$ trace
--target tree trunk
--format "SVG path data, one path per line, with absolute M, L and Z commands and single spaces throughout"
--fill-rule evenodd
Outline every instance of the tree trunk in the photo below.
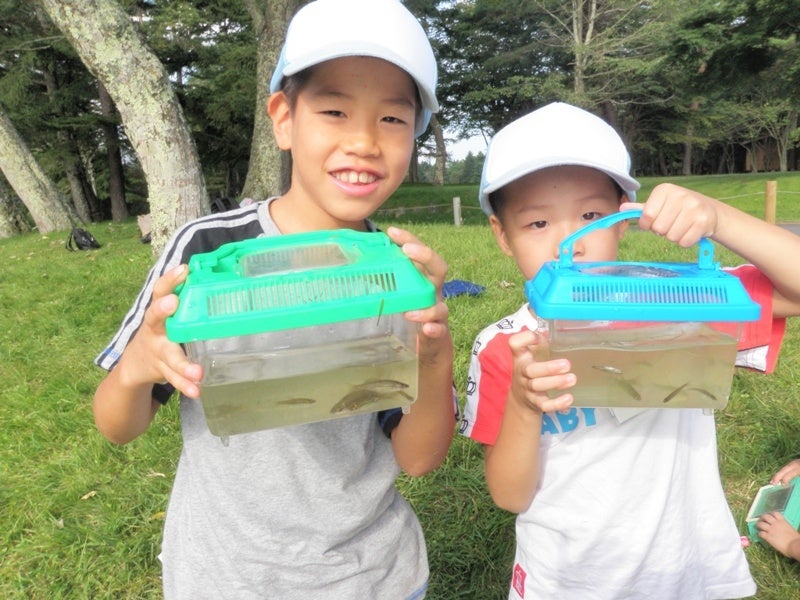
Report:
M 291 169 L 287 154 L 280 151 L 275 142 L 272 131 L 272 125 L 266 110 L 269 94 L 269 83 L 283 43 L 288 24 L 297 8 L 304 3 L 300 0 L 243 0 L 252 20 L 257 38 L 258 51 L 257 66 L 257 89 L 254 126 L 248 171 L 241 195 L 258 200 L 283 193 L 288 189 Z
M 205 185 L 196 148 L 183 112 L 163 66 L 139 38 L 129 17 L 115 0 L 37 0 L 53 21 L 69 40 L 89 70 L 105 87 L 117 106 L 131 143 L 138 156 L 147 181 L 152 224 L 152 244 L 154 253 L 160 253 L 167 239 L 177 227 L 207 212 L 209 208 Z
M 791 144 L 795 137 L 795 133 L 797 128 L 798 114 L 796 110 L 791 109 L 788 113 L 785 125 L 781 127 L 775 137 L 779 160 L 779 168 L 780 172 L 788 172 L 788 151 Z
M 80 172 L 79 159 L 70 153 L 64 160 L 64 168 L 67 180 L 69 184 L 71 198 L 76 211 L 81 220 L 87 223 L 91 221 L 91 211 L 89 205 L 88 200 L 84 194 L 84 188 Z M 69 143 L 68 139 L 69 135 L 65 132 L 59 132 L 58 138 L 65 146 L 65 151 Z
M 661 176 L 669 176 L 669 169 L 667 165 L 666 158 L 662 148 L 658 148 L 658 162 Z
M 447 156 L 443 131 L 436 115 L 432 115 L 430 123 L 431 130 L 434 137 L 436 149 L 436 156 L 433 175 L 433 185 L 443 185 L 445 180 L 445 168 Z
M 75 145 L 69 131 L 59 128 L 56 132 L 56 137 L 61 148 L 62 163 L 65 175 L 69 184 L 72 201 L 79 218 L 84 222 L 91 222 L 91 213 L 89 200 L 84 193 L 84 186 L 82 181 L 81 164 Z M 52 65 L 40 65 L 51 109 L 55 115 L 62 115 L 61 108 L 56 99 L 58 88 Z
M 693 100 L 690 105 L 690 114 L 689 112 L 686 128 L 682 166 L 682 175 L 687 176 L 692 174 L 693 148 L 694 126 L 695 113 L 699 110 L 699 103 L 697 100 Z
M 0 176 L 0 238 L 6 238 L 11 237 L 17 234 L 29 231 L 30 227 L 25 215 L 25 210 L 2 176 Z
M 693 146 L 692 140 L 693 126 L 689 123 L 686 128 L 686 138 L 683 147 L 682 170 L 682 175 L 687 176 L 692 174 Z
M 98 81 L 98 95 L 103 117 L 102 128 L 106 144 L 107 162 L 109 170 L 109 194 L 112 220 L 116 222 L 126 219 L 129 215 L 126 201 L 124 185 L 124 171 L 122 163 L 119 138 L 117 126 L 118 121 L 116 109 L 111 98 L 102 82 Z
M 419 149 L 416 143 L 414 143 L 406 175 L 405 181 L 409 183 L 419 183 Z
M 754 173 L 758 173 L 760 169 L 760 165 L 759 163 L 761 154 L 759 151 L 760 146 L 757 141 L 753 141 L 747 146 L 750 148 L 751 166 L 750 172 Z
M 11 186 L 27 208 L 38 230 L 42 234 L 69 229 L 73 222 L 80 221 L 67 200 L 43 171 L 4 111 L 0 107 L 0 168 Z
M 595 30 L 595 22 L 597 15 L 597 0 L 572 0 L 572 38 L 574 57 L 573 89 L 577 98 L 584 98 L 586 93 L 586 75 L 591 56 L 588 50 L 593 42 Z

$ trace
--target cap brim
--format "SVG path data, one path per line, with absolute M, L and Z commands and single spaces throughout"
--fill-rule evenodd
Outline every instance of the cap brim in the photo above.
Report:
M 492 184 L 481 187 L 479 198 L 481 207 L 487 215 L 494 214 L 489 201 L 489 195 L 515 180 L 540 170 L 553 167 L 564 166 L 582 166 L 598 170 L 606 174 L 618 184 L 631 201 L 636 201 L 636 192 L 640 187 L 640 183 L 629 175 L 608 169 L 605 165 L 601 165 L 587 161 L 581 161 L 573 159 L 567 160 L 554 157 L 550 160 L 544 161 L 533 161 L 520 165 L 516 168 L 501 175 L 493 177 Z

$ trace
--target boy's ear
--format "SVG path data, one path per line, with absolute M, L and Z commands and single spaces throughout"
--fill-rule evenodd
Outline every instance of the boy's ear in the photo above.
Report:
M 271 118 L 273 129 L 273 134 L 277 144 L 281 150 L 291 150 L 292 114 L 291 107 L 288 98 L 285 93 L 279 91 L 271 95 L 267 103 L 267 112 Z
M 493 214 L 489 216 L 489 222 L 498 245 L 503 252 L 508 256 L 513 257 L 513 253 L 508 243 L 504 228 L 502 223 L 496 215 Z
M 621 241 L 625 234 L 628 228 L 629 222 L 630 221 L 624 220 L 617 224 L 619 228 L 618 231 L 618 240 L 620 240 Z
M 628 228 L 630 222 L 630 218 L 626 220 L 623 220 L 616 224 L 617 230 L 618 241 L 622 240 Z M 623 193 L 619 200 L 619 210 L 623 210 L 622 206 L 627 203 L 633 202 L 628 198 L 627 194 Z M 638 208 L 642 208 L 642 204 L 635 207 Z M 629 209 L 631 207 L 625 207 Z

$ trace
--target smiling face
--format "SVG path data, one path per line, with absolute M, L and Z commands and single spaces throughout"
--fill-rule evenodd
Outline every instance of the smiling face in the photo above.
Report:
M 278 147 L 292 152 L 292 182 L 290 190 L 271 205 L 273 219 L 283 233 L 321 229 L 344 228 L 365 229 L 364 220 L 383 204 L 402 182 L 406 174 L 413 149 L 417 99 L 416 87 L 411 77 L 403 70 L 386 61 L 367 57 L 348 57 L 331 60 L 314 67 L 297 96 L 293 106 L 284 92 L 278 92 L 270 98 L 268 109 Z
M 526 280 L 533 278 L 545 262 L 558 259 L 559 244 L 569 235 L 589 223 L 619 210 L 620 192 L 610 177 L 595 169 L 576 166 L 558 166 L 537 171 L 514 181 L 499 190 L 501 200 L 498 214 L 490 216 L 490 222 L 498 244 L 506 255 L 513 257 Z M 605 229 L 601 229 L 579 238 L 573 245 L 574 261 L 615 261 L 619 243 L 627 226 L 625 221 Z

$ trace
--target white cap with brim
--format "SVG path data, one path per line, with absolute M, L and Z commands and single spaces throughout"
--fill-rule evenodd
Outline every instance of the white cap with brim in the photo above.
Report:
M 491 140 L 485 158 L 479 193 L 480 206 L 488 216 L 493 213 L 489 200 L 490 194 L 513 181 L 536 171 L 549 167 L 571 165 L 583 166 L 600 170 L 616 181 L 631 201 L 635 201 L 640 184 L 630 176 L 630 157 L 622 139 L 610 125 L 600 118 L 584 110 L 565 103 L 552 103 L 523 116 L 500 130 Z
M 383 59 L 406 71 L 415 80 L 423 106 L 415 122 L 415 135 L 420 136 L 428 126 L 431 115 L 439 109 L 435 94 L 437 82 L 437 65 L 428 37 L 418 21 L 399 0 L 317 0 L 302 7 L 293 18 L 288 28 L 284 45 L 270 83 L 270 93 L 279 91 L 284 77 L 292 75 L 317 64 L 337 58 L 352 56 L 365 56 Z

